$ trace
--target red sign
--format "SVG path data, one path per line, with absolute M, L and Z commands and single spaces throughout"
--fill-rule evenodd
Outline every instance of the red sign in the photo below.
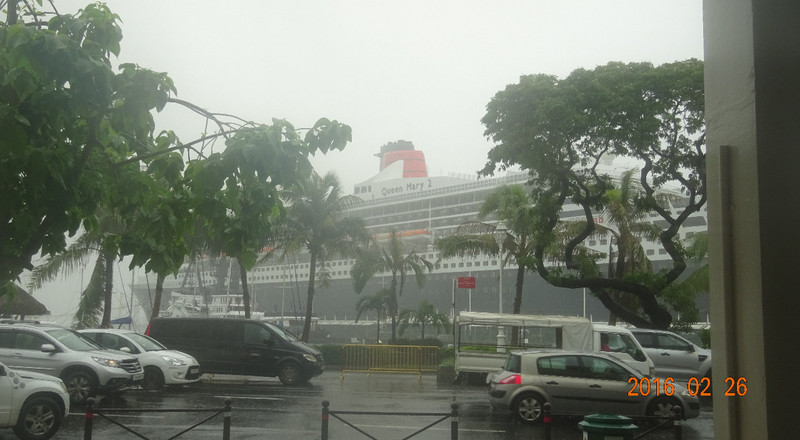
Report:
M 458 288 L 469 289 L 474 289 L 476 284 L 476 278 L 474 277 L 458 277 L 457 280 L 457 286 Z

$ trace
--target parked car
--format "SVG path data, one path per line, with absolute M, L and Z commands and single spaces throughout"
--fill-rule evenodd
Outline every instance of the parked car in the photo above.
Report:
M 654 374 L 655 368 L 654 362 L 649 356 L 643 346 L 639 343 L 630 330 L 624 327 L 600 324 L 593 324 L 594 351 L 600 351 L 618 359 L 636 370 L 640 373 L 646 376 L 650 376 Z
M 144 377 L 142 383 L 142 387 L 147 390 L 160 390 L 166 385 L 180 385 L 198 382 L 201 374 L 200 365 L 193 356 L 179 351 L 169 349 L 154 339 L 130 330 L 116 329 L 87 329 L 78 331 L 104 347 L 133 354 L 137 357 L 144 370 Z
M 631 332 L 641 344 L 655 365 L 655 374 L 660 377 L 671 377 L 685 383 L 692 378 L 700 380 L 705 377 L 711 378 L 711 351 L 703 348 L 675 333 L 663 330 L 632 328 Z
M 52 376 L 10 368 L 0 362 L 0 428 L 12 428 L 15 434 L 22 440 L 44 440 L 53 436 L 59 428 L 64 418 L 69 413 L 70 397 L 63 381 Z
M 73 403 L 83 403 L 88 397 L 98 394 L 108 394 L 139 386 L 144 376 L 143 370 L 138 360 L 130 354 L 107 349 L 74 330 L 50 325 L 22 324 L 0 324 L 0 361 L 14 369 L 22 369 L 46 374 L 60 378 L 64 381 Z
M 245 319 L 203 318 L 156 318 L 151 321 L 146 334 L 170 348 L 191 354 L 199 361 L 205 373 L 215 373 L 272 377 L 278 377 L 283 384 L 292 385 L 306 382 L 324 371 L 325 365 L 322 354 L 316 349 L 305 344 L 275 325 L 260 321 Z
M 654 385 L 649 378 L 615 358 L 606 354 L 577 351 L 548 350 L 515 352 L 508 356 L 503 370 L 492 377 L 489 389 L 491 407 L 512 410 L 516 416 L 524 422 L 533 423 L 543 420 L 543 404 L 549 401 L 554 415 L 584 415 L 596 413 L 618 414 L 631 417 L 652 416 L 671 417 L 673 406 L 680 405 L 684 418 L 693 418 L 699 415 L 700 404 L 698 398 L 690 394 L 686 387 L 676 383 Z M 645 380 L 648 386 L 644 387 Z

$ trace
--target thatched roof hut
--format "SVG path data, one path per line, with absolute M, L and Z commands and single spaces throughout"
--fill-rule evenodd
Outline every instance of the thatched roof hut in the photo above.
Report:
M 15 284 L 16 289 L 16 293 L 8 294 L 0 296 L 0 316 L 11 317 L 19 316 L 21 318 L 32 315 L 46 315 L 50 313 L 45 306 L 34 298 L 22 288 Z

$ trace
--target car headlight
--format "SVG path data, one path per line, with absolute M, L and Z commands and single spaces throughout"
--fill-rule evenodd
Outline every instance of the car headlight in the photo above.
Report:
M 317 360 L 313 355 L 306 353 L 302 355 L 306 360 L 312 363 L 318 362 L 317 361 Z
M 171 366 L 182 366 L 186 365 L 186 361 L 170 356 L 166 355 L 162 355 L 161 358 Z
M 114 367 L 121 368 L 116 360 L 112 359 L 104 358 L 100 357 L 92 356 L 92 359 L 99 364 L 108 367 Z

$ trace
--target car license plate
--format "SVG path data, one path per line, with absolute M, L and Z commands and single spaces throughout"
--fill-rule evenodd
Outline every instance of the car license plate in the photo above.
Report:
M 190 374 L 194 374 L 199 373 L 199 367 L 195 366 L 196 367 L 190 367 L 189 372 Z
M 144 375 L 143 373 L 138 373 L 133 375 L 133 379 L 134 381 L 138 381 L 143 379 Z

